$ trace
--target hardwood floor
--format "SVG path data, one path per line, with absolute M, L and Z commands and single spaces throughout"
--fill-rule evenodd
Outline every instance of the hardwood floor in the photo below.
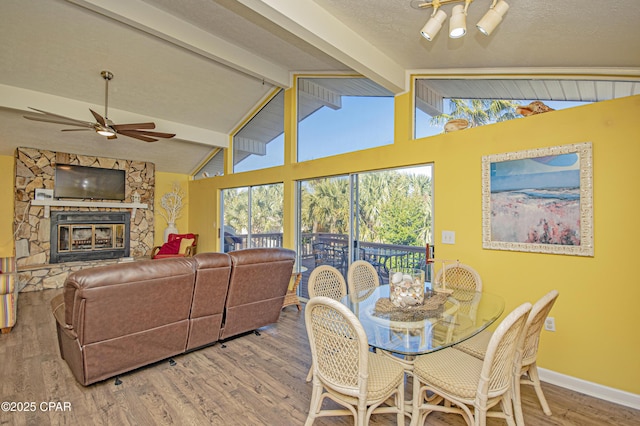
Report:
M 165 361 L 122 375 L 122 385 L 116 386 L 113 378 L 85 388 L 76 382 L 66 364 L 59 356 L 54 321 L 48 302 L 62 290 L 47 290 L 42 292 L 22 293 L 19 297 L 18 323 L 10 334 L 0 335 L 0 392 L 3 401 L 19 403 L 35 403 L 35 411 L 8 412 L 0 411 L 0 425 L 82 425 L 90 423 L 104 425 L 154 425 L 158 424 L 221 425 L 303 425 L 306 418 L 312 386 L 305 382 L 311 359 L 304 323 L 304 311 L 298 312 L 295 306 L 285 307 L 278 324 L 259 329 L 260 335 L 250 334 L 219 344 L 176 357 L 174 367 Z M 554 416 L 546 418 L 539 407 L 533 389 L 523 387 L 523 407 L 527 425 L 640 425 L 640 411 L 610 403 L 555 386 L 542 384 Z M 426 419 L 428 425 L 465 425 L 460 416 L 433 414 Z M 353 425 L 353 420 L 347 416 L 318 419 L 316 425 Z M 395 417 L 391 415 L 372 416 L 371 425 L 395 425 Z M 488 425 L 501 425 L 506 423 L 490 418 Z

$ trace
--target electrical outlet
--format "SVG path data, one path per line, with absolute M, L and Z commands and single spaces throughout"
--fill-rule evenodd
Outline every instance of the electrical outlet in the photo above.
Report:
M 544 325 L 545 330 L 549 331 L 554 332 L 556 331 L 555 322 L 555 318 L 553 317 L 547 317 Z
M 442 231 L 442 243 L 445 244 L 455 244 L 455 232 L 453 231 Z

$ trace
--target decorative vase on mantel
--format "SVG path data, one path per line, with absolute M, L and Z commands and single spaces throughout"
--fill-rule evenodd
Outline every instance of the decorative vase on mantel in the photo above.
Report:
M 165 244 L 168 240 L 168 238 L 169 234 L 173 233 L 176 234 L 178 233 L 178 229 L 176 227 L 174 222 L 169 222 L 164 232 L 164 240 Z

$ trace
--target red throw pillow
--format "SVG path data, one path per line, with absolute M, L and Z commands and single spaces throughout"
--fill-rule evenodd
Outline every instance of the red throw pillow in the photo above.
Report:
M 177 254 L 179 253 L 180 245 L 180 239 L 175 239 L 177 240 L 170 241 L 162 245 L 157 254 L 159 255 L 162 254 Z

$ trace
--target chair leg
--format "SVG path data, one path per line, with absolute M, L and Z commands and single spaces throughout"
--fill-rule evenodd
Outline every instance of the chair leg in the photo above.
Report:
M 502 398 L 500 402 L 501 407 L 506 419 L 507 424 L 510 426 L 516 426 L 516 423 L 514 419 L 514 414 L 512 408 L 512 401 L 513 397 L 511 392 L 507 392 Z
M 10 333 L 13 327 L 6 327 L 1 329 L 1 334 L 6 334 Z
M 320 411 L 322 402 L 322 386 L 318 383 L 314 383 L 311 397 L 309 413 L 305 422 L 305 426 L 310 426 L 313 424 L 318 412 Z
M 306 381 L 307 383 L 311 381 L 312 380 L 313 372 L 313 366 L 311 366 L 307 376 L 306 379 Z
M 398 410 L 397 419 L 397 426 L 404 426 L 405 422 L 405 411 L 404 388 L 404 381 L 397 387 L 397 394 L 395 397 L 396 406 Z
M 544 395 L 542 390 L 538 372 L 536 363 L 532 363 L 528 368 L 527 374 L 529 378 L 531 383 L 534 387 L 541 406 L 545 415 L 550 416 L 552 415 L 552 413 Z
M 357 426 L 364 426 L 368 425 L 367 406 L 364 401 L 360 400 L 358 404 L 357 409 L 357 417 L 353 423 Z
M 513 404 L 516 424 L 519 426 L 524 426 L 524 419 L 522 410 L 521 399 L 521 382 L 520 384 L 521 374 L 516 374 L 518 375 L 514 375 L 512 396 L 512 400 Z

